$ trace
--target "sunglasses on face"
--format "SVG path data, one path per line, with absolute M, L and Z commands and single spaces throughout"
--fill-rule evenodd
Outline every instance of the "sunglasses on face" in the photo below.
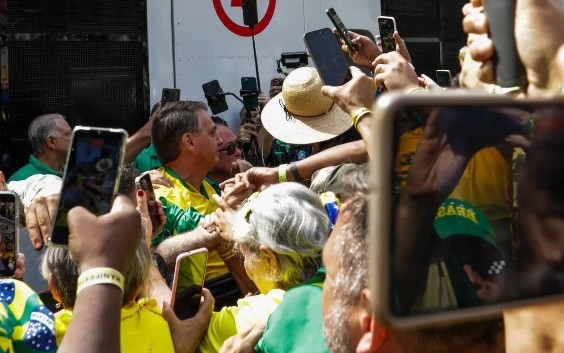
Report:
M 234 154 L 237 148 L 241 148 L 239 144 L 239 142 L 229 142 L 222 148 L 217 151 L 220 152 L 226 152 L 229 156 Z

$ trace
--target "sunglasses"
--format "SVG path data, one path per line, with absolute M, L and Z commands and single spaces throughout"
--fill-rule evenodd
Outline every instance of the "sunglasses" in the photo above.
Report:
M 223 148 L 218 150 L 218 152 L 225 152 L 230 156 L 234 154 L 237 148 L 241 149 L 239 142 L 230 142 Z

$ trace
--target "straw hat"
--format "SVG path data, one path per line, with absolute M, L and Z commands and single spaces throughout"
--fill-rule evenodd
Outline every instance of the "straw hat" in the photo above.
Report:
M 303 67 L 294 70 L 288 75 L 283 84 L 282 92 L 272 98 L 266 105 L 261 114 L 261 120 L 263 125 L 272 136 L 284 142 L 292 144 L 310 144 L 331 139 L 347 131 L 353 125 L 350 116 L 346 113 L 331 99 L 321 94 L 322 82 L 315 68 L 309 67 Z

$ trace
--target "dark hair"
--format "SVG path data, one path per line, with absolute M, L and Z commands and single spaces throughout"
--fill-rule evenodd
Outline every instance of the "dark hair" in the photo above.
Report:
M 130 163 L 123 165 L 122 171 L 120 176 L 120 180 L 118 188 L 118 193 L 128 196 L 132 194 L 136 187 L 135 184 L 135 178 L 141 173 Z
M 35 154 L 43 152 L 45 144 L 45 140 L 50 136 L 55 135 L 58 133 L 56 122 L 59 118 L 65 120 L 65 117 L 59 114 L 47 114 L 36 117 L 31 123 L 28 128 L 28 136 L 31 146 L 33 153 Z
M 179 143 L 182 136 L 186 133 L 200 133 L 201 129 L 197 113 L 198 110 L 208 111 L 206 103 L 194 101 L 178 101 L 176 102 L 170 102 L 165 105 L 154 119 L 152 129 L 152 142 L 157 152 L 158 157 L 163 165 L 171 162 L 177 159 L 180 153 Z
M 228 123 L 222 118 L 214 115 L 214 116 L 211 117 L 212 121 L 217 125 L 222 125 L 228 127 L 229 127 Z

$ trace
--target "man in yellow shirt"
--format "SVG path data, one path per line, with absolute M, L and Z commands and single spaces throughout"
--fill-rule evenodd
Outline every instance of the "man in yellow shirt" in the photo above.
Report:
M 241 294 L 228 269 L 216 250 L 221 243 L 221 238 L 217 232 L 211 232 L 198 225 L 203 217 L 217 210 L 217 205 L 211 196 L 217 192 L 204 178 L 219 161 L 219 146 L 224 142 L 217 134 L 217 127 L 211 118 L 204 103 L 192 101 L 180 101 L 167 104 L 154 119 L 152 131 L 152 140 L 163 166 L 158 170 L 173 183 L 171 187 L 161 186 L 155 190 L 157 196 L 162 202 L 167 219 L 163 231 L 154 238 L 152 243 L 170 266 L 174 264 L 177 256 L 182 253 L 204 247 L 210 251 L 206 269 L 206 280 L 205 287 L 210 289 L 216 300 L 216 309 L 229 305 L 235 305 Z

